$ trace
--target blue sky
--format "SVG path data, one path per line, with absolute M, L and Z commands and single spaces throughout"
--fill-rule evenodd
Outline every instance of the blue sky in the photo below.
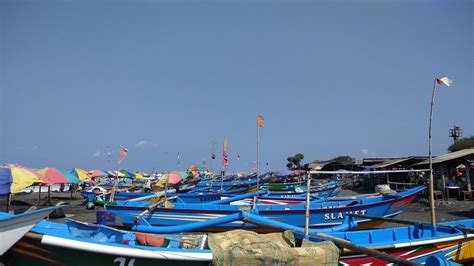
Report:
M 209 160 L 212 140 L 219 160 L 224 138 L 229 140 L 230 170 L 248 170 L 256 159 L 256 121 L 258 113 L 264 116 L 265 124 L 260 133 L 260 159 L 263 169 L 284 169 L 287 157 L 299 152 L 305 154 L 305 161 L 330 159 L 339 155 L 349 155 L 358 159 L 366 157 L 395 157 L 413 155 L 428 155 L 428 125 L 431 91 L 435 76 L 447 76 L 455 81 L 451 87 L 437 87 L 433 126 L 433 153 L 442 155 L 451 143 L 447 131 L 455 124 L 461 126 L 465 137 L 474 135 L 473 54 L 473 1 L 327 1 L 16 1 L 2 0 L 0 4 L 1 30 L 0 75 L 0 163 L 17 163 L 32 167 L 54 166 L 64 168 L 108 169 L 105 155 L 109 145 L 112 149 L 114 162 L 121 143 L 129 149 L 129 155 L 120 167 L 131 170 L 176 169 L 179 151 L 181 168 Z

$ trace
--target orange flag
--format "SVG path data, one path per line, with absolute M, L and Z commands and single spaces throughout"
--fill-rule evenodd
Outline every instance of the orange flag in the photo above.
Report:
M 258 115 L 258 117 L 257 121 L 258 127 L 263 127 L 264 125 L 264 119 L 262 115 Z

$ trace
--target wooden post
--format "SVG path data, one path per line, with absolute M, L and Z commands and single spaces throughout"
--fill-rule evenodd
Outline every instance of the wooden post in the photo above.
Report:
M 39 187 L 38 200 L 37 205 L 41 204 L 40 203 L 40 201 L 41 195 L 42 185 L 40 183 Z
M 48 194 L 47 205 L 50 205 L 51 204 L 50 197 L 51 190 L 51 186 L 48 186 Z
M 465 174 L 466 178 L 467 186 L 468 191 L 471 192 L 471 184 L 470 173 L 471 163 L 470 161 L 466 159 L 465 162 Z

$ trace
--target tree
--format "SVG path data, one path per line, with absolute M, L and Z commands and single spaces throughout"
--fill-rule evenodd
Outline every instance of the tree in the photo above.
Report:
M 462 138 L 460 139 L 453 144 L 449 146 L 448 150 L 451 152 L 453 152 L 458 151 L 463 149 L 474 148 L 474 136 L 470 136 L 472 137 Z
M 287 164 L 287 168 L 290 170 L 296 169 L 300 169 L 301 167 L 301 162 L 304 158 L 304 155 L 300 153 L 298 153 L 293 156 L 287 158 L 288 163 Z

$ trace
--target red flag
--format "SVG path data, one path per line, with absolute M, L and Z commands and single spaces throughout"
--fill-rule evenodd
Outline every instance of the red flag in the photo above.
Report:
M 264 125 L 264 119 L 262 115 L 258 115 L 257 123 L 258 127 L 263 127 Z
M 126 157 L 128 153 L 128 149 L 127 149 L 121 145 L 119 150 L 119 154 L 118 163 L 121 163 Z

